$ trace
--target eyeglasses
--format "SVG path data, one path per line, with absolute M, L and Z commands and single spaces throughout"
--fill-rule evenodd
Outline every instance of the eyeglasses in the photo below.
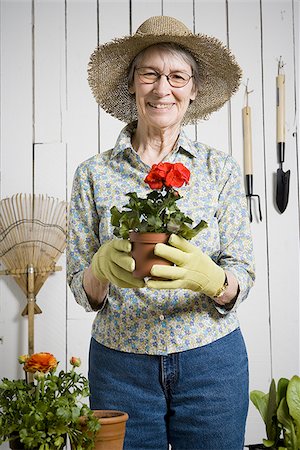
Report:
M 160 77 L 164 75 L 167 79 L 168 83 L 173 87 L 178 88 L 185 87 L 193 76 L 181 71 L 174 71 L 167 75 L 158 73 L 158 72 L 151 68 L 145 67 L 135 68 L 141 82 L 147 84 L 153 84 L 160 79 Z

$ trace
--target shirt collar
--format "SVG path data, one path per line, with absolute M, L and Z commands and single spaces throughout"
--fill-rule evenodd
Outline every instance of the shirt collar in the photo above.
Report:
M 119 153 L 129 148 L 134 152 L 131 142 L 131 137 L 137 126 L 137 122 L 135 121 L 125 126 L 121 131 L 114 147 L 111 154 L 111 158 L 115 158 Z M 192 140 L 188 138 L 185 132 L 181 129 L 176 148 L 176 152 L 177 150 L 182 149 L 190 154 L 194 157 L 196 157 L 196 149 L 194 144 Z

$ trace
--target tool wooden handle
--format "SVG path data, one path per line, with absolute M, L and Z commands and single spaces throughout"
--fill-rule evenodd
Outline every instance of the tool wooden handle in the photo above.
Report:
M 243 126 L 243 134 L 244 140 L 243 144 L 244 148 L 244 165 L 245 175 L 248 175 L 253 174 L 252 153 L 252 142 L 251 119 L 251 109 L 249 106 L 245 106 L 242 110 Z
M 276 77 L 277 99 L 277 143 L 281 142 L 285 142 L 285 75 L 281 74 Z

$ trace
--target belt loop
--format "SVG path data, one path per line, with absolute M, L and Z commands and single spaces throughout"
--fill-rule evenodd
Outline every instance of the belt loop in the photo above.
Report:
M 160 362 L 161 378 L 161 382 L 163 387 L 165 388 L 166 375 L 165 372 L 165 363 L 164 356 L 160 356 Z

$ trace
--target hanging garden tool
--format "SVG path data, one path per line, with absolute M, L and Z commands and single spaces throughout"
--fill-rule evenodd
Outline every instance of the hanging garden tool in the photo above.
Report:
M 56 262 L 64 251 L 66 243 L 67 203 L 54 198 L 42 195 L 35 195 L 18 194 L 0 201 L 0 257 L 7 270 L 0 271 L 0 275 L 11 275 L 27 297 L 27 304 L 21 315 L 28 315 L 28 355 L 34 354 L 34 315 L 42 312 L 36 302 L 36 295 L 48 277 L 51 273 L 62 269 L 56 266 Z
M 278 63 L 278 75 L 276 79 L 277 113 L 276 115 L 277 143 L 278 156 L 280 167 L 277 171 L 276 201 L 277 206 L 280 212 L 283 213 L 287 207 L 289 195 L 290 170 L 283 172 L 283 165 L 285 157 L 285 77 L 283 70 L 284 65 L 281 56 Z
M 254 91 L 248 91 L 248 79 L 245 92 L 246 102 L 246 106 L 242 109 L 243 127 L 243 137 L 244 159 L 244 169 L 246 184 L 246 195 L 248 203 L 250 221 L 253 222 L 252 205 L 252 199 L 256 197 L 258 201 L 258 205 L 259 215 L 260 221 L 262 221 L 262 217 L 260 199 L 259 195 L 253 193 L 253 173 L 252 150 L 252 141 L 251 118 L 251 109 L 248 105 L 248 100 L 249 94 Z

